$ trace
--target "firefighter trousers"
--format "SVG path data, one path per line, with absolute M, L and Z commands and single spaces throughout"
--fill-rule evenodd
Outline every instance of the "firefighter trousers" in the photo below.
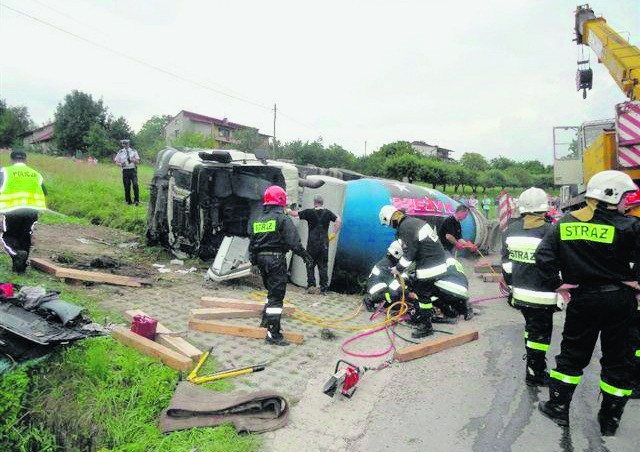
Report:
M 630 395 L 632 374 L 631 336 L 632 318 L 636 305 L 634 291 L 628 288 L 620 288 L 616 290 L 589 291 L 573 290 L 571 294 L 572 298 L 567 307 L 560 354 L 556 356 L 556 368 L 550 372 L 550 377 L 576 387 L 580 382 L 583 370 L 589 363 L 599 335 L 602 349 L 600 389 L 604 392 L 614 396 L 623 397 Z
M 17 251 L 24 251 L 28 254 L 30 251 L 32 240 L 32 233 L 33 227 L 38 218 L 38 213 L 34 211 L 26 212 L 15 212 L 2 215 L 2 225 L 0 225 L 0 238 L 4 251 L 11 256 L 15 256 Z
M 267 290 L 267 302 L 263 316 L 263 322 L 269 330 L 279 333 L 280 327 L 280 320 L 283 309 L 283 302 L 286 292 L 286 287 L 288 279 L 286 260 L 284 253 L 262 253 L 258 252 L 256 258 L 256 265 L 258 266 L 264 285 Z
M 316 265 L 318 268 L 320 288 L 325 291 L 328 287 L 328 244 L 318 243 L 308 243 L 307 251 L 312 258 L 312 262 L 307 267 L 307 275 L 308 287 L 315 287 L 316 283 L 315 276 L 315 269 Z
M 556 308 L 546 308 L 518 307 L 521 311 L 525 321 L 525 327 L 524 338 L 527 355 L 532 354 L 546 353 L 549 349 L 552 334 L 553 322 L 553 315 Z
M 636 309 L 633 315 L 631 330 L 631 354 L 633 355 L 634 379 L 634 385 L 636 388 L 640 387 L 640 309 Z

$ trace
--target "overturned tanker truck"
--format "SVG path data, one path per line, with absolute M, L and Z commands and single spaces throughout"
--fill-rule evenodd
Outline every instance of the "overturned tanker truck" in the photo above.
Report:
M 312 208 L 315 195 L 323 195 L 326 208 L 343 217 L 343 226 L 336 238 L 329 243 L 329 278 L 333 274 L 341 275 L 340 280 L 354 281 L 365 277 L 393 239 L 393 231 L 379 225 L 378 212 L 382 205 L 392 204 L 438 227 L 443 218 L 455 211 L 458 203 L 437 191 L 420 186 L 388 180 L 370 178 L 350 171 L 303 166 L 267 159 L 265 154 L 252 154 L 234 150 L 213 150 L 165 147 L 158 155 L 151 185 L 147 230 L 147 243 L 162 245 L 179 257 L 196 257 L 213 262 L 206 276 L 216 282 L 250 275 L 251 269 L 248 253 L 248 223 L 262 210 L 262 195 L 268 186 L 277 184 L 286 190 L 290 207 L 297 209 Z M 486 250 L 495 246 L 497 229 L 476 213 L 463 221 L 463 236 Z M 290 275 L 293 283 L 302 286 L 306 285 L 306 268 L 300 257 L 294 256 L 290 260 Z M 305 245 L 308 231 L 306 222 L 293 218 Z

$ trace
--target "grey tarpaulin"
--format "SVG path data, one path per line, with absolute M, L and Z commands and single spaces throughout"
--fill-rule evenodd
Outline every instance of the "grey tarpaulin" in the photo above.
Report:
M 198 427 L 212 427 L 224 424 L 232 424 L 239 433 L 259 433 L 275 430 L 284 426 L 288 423 L 289 409 L 288 402 L 279 394 L 269 391 L 258 391 L 254 392 L 238 391 L 222 393 L 213 391 L 182 380 L 178 385 L 168 408 L 161 415 L 159 426 L 163 433 Z

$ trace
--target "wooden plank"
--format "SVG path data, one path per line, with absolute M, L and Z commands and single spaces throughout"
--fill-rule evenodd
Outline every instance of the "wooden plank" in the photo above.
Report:
M 173 332 L 162 324 L 158 322 L 156 329 L 156 336 L 155 341 L 170 348 L 171 348 L 195 361 L 199 360 L 203 353 L 203 352 L 183 338 L 175 336 L 170 336 Z M 124 316 L 129 322 L 132 322 L 134 315 L 147 315 L 146 313 L 140 310 L 126 310 Z
M 493 273 L 494 270 L 497 274 L 501 274 L 502 268 L 501 264 L 496 264 L 498 263 L 491 264 L 487 262 L 480 262 L 474 265 L 474 273 Z
M 395 357 L 399 362 L 404 362 L 419 358 L 439 352 L 443 350 L 461 345 L 465 343 L 477 340 L 479 336 L 478 331 L 468 331 L 464 332 L 445 336 L 401 349 L 396 351 Z
M 265 303 L 236 299 L 217 297 L 205 297 L 207 296 L 201 298 L 201 305 L 205 307 L 215 307 L 233 309 L 241 309 L 262 312 Z M 285 304 L 283 310 L 283 314 L 290 315 L 294 313 L 296 308 L 293 306 Z
M 490 282 L 498 282 L 501 277 L 501 275 L 491 273 L 489 274 L 482 274 L 482 278 L 485 283 Z
M 236 325 L 223 322 L 208 320 L 202 320 L 194 318 L 189 318 L 189 328 L 200 331 L 217 333 L 221 334 L 259 339 L 265 339 L 267 330 L 266 328 Z M 304 338 L 303 334 L 284 331 L 283 332 L 284 337 L 290 342 L 298 345 L 304 343 Z
M 193 361 L 189 358 L 165 346 L 148 339 L 120 326 L 116 326 L 111 333 L 112 337 L 122 343 L 136 349 L 146 356 L 160 359 L 165 364 L 175 370 L 182 371 L 189 371 L 193 366 Z
M 260 317 L 261 313 L 258 311 L 241 309 L 219 308 L 203 308 L 201 309 L 194 309 L 190 311 L 191 316 L 198 319 L 207 320 L 231 318 L 249 318 Z
M 94 282 L 133 287 L 141 287 L 143 283 L 148 284 L 148 282 L 139 279 L 126 276 L 115 275 L 106 273 L 80 270 L 60 267 L 45 259 L 35 258 L 29 260 L 33 267 L 55 276 L 59 278 L 84 281 Z

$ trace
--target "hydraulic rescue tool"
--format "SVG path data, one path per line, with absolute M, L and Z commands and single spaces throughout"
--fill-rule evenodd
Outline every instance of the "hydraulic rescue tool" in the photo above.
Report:
M 336 366 L 334 374 L 325 384 L 323 388 L 323 393 L 333 398 L 337 391 L 339 390 L 342 395 L 348 398 L 351 398 L 357 388 L 357 385 L 361 377 L 366 371 L 366 367 L 361 368 L 344 360 L 338 360 Z M 345 365 L 341 367 L 341 363 Z
M 264 363 L 244 367 L 228 369 L 214 373 L 210 375 L 198 376 L 198 372 L 204 364 L 213 351 L 213 346 L 208 351 L 203 354 L 198 363 L 187 378 L 188 381 L 195 384 L 200 384 L 232 377 L 248 374 L 265 370 L 268 363 Z

